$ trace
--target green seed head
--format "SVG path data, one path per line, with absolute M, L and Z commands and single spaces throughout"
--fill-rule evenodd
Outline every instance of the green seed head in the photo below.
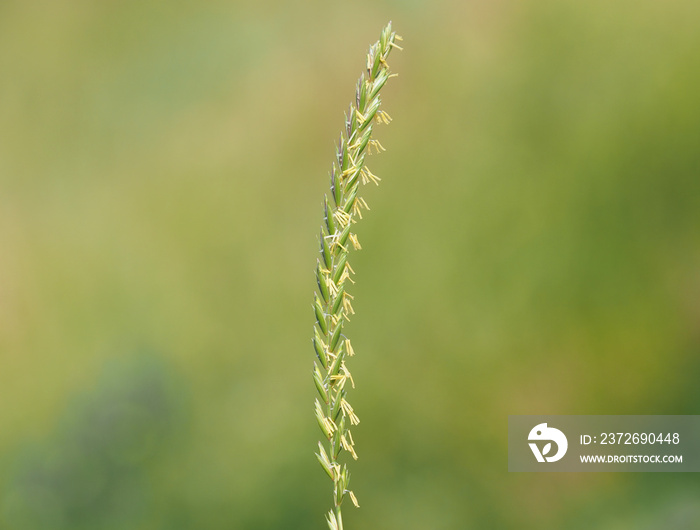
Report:
M 358 196 L 359 185 L 371 182 L 378 184 L 380 179 L 365 166 L 365 155 L 372 150 L 379 152 L 384 149 L 373 136 L 375 122 L 388 123 L 391 119 L 381 109 L 380 92 L 391 76 L 387 61 L 392 48 L 399 48 L 394 42 L 401 39 L 392 31 L 390 22 L 382 31 L 379 41 L 370 46 L 367 58 L 367 73 L 360 76 L 356 86 L 354 102 L 345 115 L 345 126 L 337 145 L 335 161 L 330 171 L 330 189 L 332 202 L 324 196 L 324 222 L 321 229 L 319 245 L 320 253 L 315 272 L 318 290 L 314 298 L 314 311 L 316 322 L 313 339 L 314 350 L 319 361 L 314 363 L 313 380 L 320 399 L 315 400 L 315 416 L 328 447 L 319 442 L 318 461 L 333 483 L 333 509 L 327 514 L 326 519 L 331 530 L 343 530 L 341 505 L 345 496 L 349 495 L 354 505 L 359 506 L 354 493 L 348 490 L 350 475 L 345 464 L 339 464 L 338 459 L 344 450 L 354 459 L 358 458 L 348 424 L 358 425 L 359 419 L 346 399 L 346 384 L 348 380 L 354 389 L 354 381 L 346 365 L 346 358 L 355 355 L 350 342 L 343 334 L 344 323 L 354 311 L 351 304 L 352 295 L 345 290 L 353 281 L 349 274 L 354 272 L 348 261 L 349 241 L 354 249 L 360 249 L 359 241 L 350 228 L 368 207 L 364 199 Z

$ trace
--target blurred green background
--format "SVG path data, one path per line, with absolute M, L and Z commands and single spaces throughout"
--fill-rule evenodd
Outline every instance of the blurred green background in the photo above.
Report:
M 700 527 L 700 481 L 695 474 L 508 474 L 506 420 L 509 414 L 699 414 L 700 404 L 700 4 L 696 1 L 458 1 L 303 2 L 6 0 L 0 3 L 0 528 L 14 530 L 111 529 L 176 530 L 324 528 L 323 514 L 330 504 L 330 484 L 313 456 L 319 433 L 312 411 L 312 295 L 322 199 L 338 133 L 368 46 L 390 18 L 406 49 L 390 58 L 398 77 L 384 89 L 385 108 L 395 120 L 376 134 L 388 151 L 368 161 L 383 185 L 365 189 L 371 210 L 357 230 L 364 249 L 354 255 L 356 315 L 348 329 L 357 353 L 351 367 L 358 387 L 349 397 L 363 422 L 353 431 L 360 459 L 352 465 L 353 487 L 363 508 L 344 510 L 347 529 L 687 529 Z

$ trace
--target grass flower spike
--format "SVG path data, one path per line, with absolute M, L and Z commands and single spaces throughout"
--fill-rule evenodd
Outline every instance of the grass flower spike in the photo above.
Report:
M 358 195 L 361 184 L 379 184 L 380 179 L 365 166 L 366 155 L 384 150 L 383 146 L 371 136 L 376 123 L 388 124 L 392 119 L 381 109 L 379 93 L 391 76 L 386 59 L 393 48 L 402 49 L 395 43 L 402 39 L 392 31 L 390 22 L 381 32 L 380 40 L 371 46 L 367 58 L 366 73 L 358 79 L 355 101 L 351 104 L 345 119 L 345 129 L 341 134 L 330 176 L 330 197 L 324 197 L 324 220 L 320 233 L 320 255 L 316 268 L 317 290 L 314 301 L 315 325 L 313 343 L 317 359 L 314 363 L 313 378 L 318 394 L 315 404 L 315 415 L 325 441 L 318 444 L 318 461 L 333 483 L 333 509 L 328 512 L 326 519 L 331 530 L 343 530 L 341 505 L 347 494 L 355 506 L 359 507 L 357 499 L 349 487 L 350 476 L 346 464 L 338 461 L 342 451 L 346 452 L 354 459 L 358 459 L 349 427 L 359 424 L 360 420 L 346 398 L 348 385 L 354 388 L 355 383 L 345 361 L 355 354 L 350 341 L 343 333 L 343 325 L 354 312 L 352 305 L 353 297 L 346 289 L 353 281 L 351 276 L 354 272 L 348 261 L 349 248 L 361 249 L 358 239 L 351 227 L 369 206 L 366 201 Z

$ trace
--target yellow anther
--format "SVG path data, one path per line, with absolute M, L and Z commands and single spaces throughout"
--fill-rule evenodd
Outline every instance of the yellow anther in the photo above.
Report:
M 367 167 L 363 167 L 361 172 L 362 182 L 363 184 L 367 184 L 371 181 L 377 186 L 381 180 L 378 176 L 374 175 Z
M 349 233 L 349 238 L 355 250 L 359 250 L 362 248 L 356 235 L 352 233 L 350 235 Z
M 343 227 L 347 226 L 351 222 L 352 218 L 350 214 L 346 213 L 343 209 L 338 208 L 333 214 L 333 216 L 336 222 Z
M 345 342 L 344 342 L 346 350 L 349 356 L 354 356 L 355 354 L 354 350 L 352 347 L 349 339 L 345 339 Z

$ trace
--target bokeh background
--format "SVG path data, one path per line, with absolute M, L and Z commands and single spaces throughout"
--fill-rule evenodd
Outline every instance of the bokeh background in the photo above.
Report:
M 363 423 L 353 431 L 360 459 L 352 465 L 353 485 L 363 508 L 344 510 L 347 529 L 688 529 L 700 527 L 700 481 L 695 474 L 508 474 L 507 469 L 508 414 L 698 414 L 700 406 L 700 2 L 685 0 L 311 2 L 8 0 L 0 2 L 0 528 L 12 530 L 171 530 L 324 528 L 323 514 L 330 505 L 330 483 L 313 456 L 319 433 L 312 411 L 312 295 L 322 199 L 337 137 L 369 44 L 389 19 L 404 38 L 405 51 L 390 57 L 398 76 L 384 90 L 385 108 L 395 120 L 376 131 L 387 152 L 368 161 L 383 184 L 364 193 L 372 209 L 357 229 L 364 250 L 353 255 L 356 315 L 348 329 L 357 353 L 351 366 L 358 388 L 349 396 Z

